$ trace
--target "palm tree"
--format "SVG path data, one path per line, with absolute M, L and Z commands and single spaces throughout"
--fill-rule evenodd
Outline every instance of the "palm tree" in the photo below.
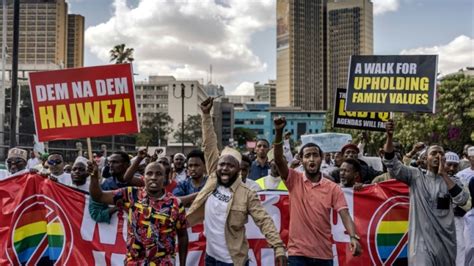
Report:
M 125 48 L 125 44 L 121 44 L 114 46 L 114 47 L 110 52 L 110 62 L 115 61 L 116 64 L 126 63 L 130 63 L 134 60 L 133 55 L 134 49 L 132 48 Z

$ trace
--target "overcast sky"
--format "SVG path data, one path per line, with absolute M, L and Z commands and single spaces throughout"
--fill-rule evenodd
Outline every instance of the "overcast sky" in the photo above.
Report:
M 69 12 L 85 16 L 86 31 L 85 38 L 85 66 L 109 64 L 109 51 L 114 45 L 122 43 L 135 49 L 134 73 L 139 73 L 138 79 L 142 80 L 151 75 L 173 75 L 178 78 L 195 78 L 207 83 L 209 75 L 209 64 L 213 65 L 213 83 L 222 84 L 229 94 L 252 94 L 252 84 L 257 81 L 263 83 L 270 79 L 276 79 L 276 36 L 275 0 L 69 0 Z M 450 73 L 466 66 L 474 66 L 474 0 L 374 0 L 374 54 L 439 54 L 439 72 Z

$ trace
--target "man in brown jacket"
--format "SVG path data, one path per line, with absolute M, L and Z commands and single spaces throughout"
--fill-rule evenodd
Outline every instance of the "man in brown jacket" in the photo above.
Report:
M 249 247 L 245 232 L 245 225 L 248 221 L 248 215 L 251 215 L 255 223 L 260 229 L 269 244 L 275 251 L 275 265 L 286 265 L 287 261 L 284 244 L 271 218 L 265 210 L 255 192 L 242 183 L 239 176 L 241 155 L 237 150 L 225 148 L 220 156 L 217 146 L 217 138 L 215 134 L 210 113 L 214 98 L 209 98 L 200 105 L 203 112 L 202 121 L 204 150 L 207 170 L 210 174 L 206 183 L 195 199 L 188 212 L 187 219 L 190 226 L 204 222 L 206 241 L 206 265 L 248 265 L 249 261 L 248 254 Z

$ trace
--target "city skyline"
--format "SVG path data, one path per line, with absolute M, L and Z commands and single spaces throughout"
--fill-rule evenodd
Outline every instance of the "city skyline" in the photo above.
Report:
M 85 58 L 85 66 L 108 64 L 108 52 L 115 44 L 124 43 L 136 50 L 134 68 L 140 75 L 138 79 L 143 79 L 149 75 L 173 75 L 179 78 L 195 78 L 207 82 L 209 65 L 213 64 L 213 82 L 224 86 L 227 94 L 234 92 L 248 94 L 256 81 L 264 82 L 276 78 L 276 1 L 235 1 L 231 0 L 207 1 L 185 1 L 173 2 L 142 0 L 127 1 L 123 0 L 108 1 L 70 0 L 70 13 L 84 14 L 86 23 Z M 374 54 L 412 54 L 416 53 L 439 54 L 439 69 L 442 74 L 449 73 L 470 65 L 474 65 L 474 17 L 472 13 L 474 5 L 470 0 L 443 1 L 378 0 L 374 1 Z

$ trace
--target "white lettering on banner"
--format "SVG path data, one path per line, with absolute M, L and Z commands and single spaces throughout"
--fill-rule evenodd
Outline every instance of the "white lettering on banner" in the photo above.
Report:
M 120 78 L 101 80 L 100 79 L 96 80 L 96 86 L 97 96 L 112 95 L 122 94 L 126 94 L 128 93 L 128 89 L 127 78 L 123 77 L 124 78 Z
M 341 218 L 339 214 L 337 214 L 337 217 L 334 217 L 335 211 L 331 211 L 331 220 L 332 230 L 333 240 L 336 242 L 345 242 L 349 243 L 350 242 L 350 238 L 348 234 L 346 234 L 346 230 L 344 226 Z M 351 217 L 353 217 L 354 206 L 353 197 L 353 189 L 349 188 L 343 188 L 344 195 L 347 203 L 348 205 L 349 212 Z
M 105 252 L 104 252 L 93 250 L 93 256 L 95 264 L 96 265 L 106 265 Z
M 274 253 L 273 249 L 269 248 L 265 248 L 261 249 L 261 264 L 259 265 L 274 265 Z
M 84 198 L 86 198 L 83 213 L 83 217 L 81 225 L 81 235 L 84 240 L 88 241 L 92 241 L 94 234 L 96 228 L 98 227 L 99 233 L 99 239 L 100 243 L 105 244 L 109 244 L 113 245 L 116 244 L 117 231 L 119 230 L 118 225 L 118 217 L 116 214 L 112 215 L 110 220 L 110 224 L 104 223 L 96 223 L 91 217 L 89 211 L 89 205 L 90 199 L 88 195 Z M 122 229 L 122 236 L 126 242 L 127 228 L 127 224 L 128 220 L 125 216 Z
M 106 254 L 105 252 L 93 250 L 93 256 L 95 265 L 108 265 L 106 262 Z M 112 253 L 111 257 L 111 261 L 110 265 L 123 265 L 124 263 L 125 258 L 125 254 L 122 254 Z
M 100 243 L 105 244 L 115 244 L 118 227 L 118 219 L 115 213 L 111 219 L 111 224 L 101 223 L 96 223 L 90 216 L 88 206 L 90 197 L 86 196 L 86 201 L 81 229 L 81 235 L 84 240 L 88 241 L 92 241 L 94 232 L 98 226 Z M 277 230 L 281 233 L 282 219 L 289 219 L 289 213 L 282 213 L 278 205 L 283 196 L 288 196 L 288 192 L 265 191 L 267 192 L 260 192 L 264 197 L 262 204 L 275 223 Z M 250 265 L 257 265 L 274 266 L 274 249 L 267 247 L 262 248 L 259 250 L 254 250 L 251 245 L 248 253 L 250 261 Z M 333 211 L 331 214 L 331 222 L 333 238 L 335 242 L 350 243 L 350 238 L 346 233 L 340 216 L 333 217 Z M 198 265 L 205 255 L 205 245 L 198 245 L 198 248 L 193 248 L 188 251 L 186 265 Z M 246 225 L 246 231 L 247 239 L 254 241 L 265 241 L 265 237 L 263 236 L 250 215 L 249 221 Z M 202 226 L 194 227 L 194 233 L 191 228 L 186 229 L 188 232 L 189 244 L 195 243 L 201 241 L 199 238 L 202 233 Z M 343 189 L 345 198 L 349 208 L 350 215 L 353 216 L 353 193 L 352 189 Z M 105 252 L 94 250 L 93 253 L 95 265 L 105 265 L 106 256 Z M 126 254 L 112 253 L 111 258 L 111 265 L 122 265 Z M 128 218 L 124 216 L 123 236 L 125 241 Z M 338 255 L 334 244 L 333 250 L 334 254 L 334 262 L 336 266 L 338 265 Z M 254 251 L 260 254 L 261 261 L 258 265 Z M 176 265 L 179 265 L 179 261 L 178 254 L 176 254 Z
M 275 204 L 279 203 L 280 197 L 278 193 L 274 194 L 265 194 L 265 199 L 262 203 L 270 216 L 274 222 L 278 232 L 282 231 L 281 230 L 281 215 L 280 210 Z M 248 223 L 245 225 L 246 229 L 246 233 L 247 239 L 265 239 L 265 236 L 261 232 L 259 228 L 255 223 L 250 215 L 249 216 Z M 286 196 L 287 194 L 285 191 L 284 193 Z
M 53 84 L 39 85 L 35 86 L 36 90 L 37 101 L 42 102 L 48 100 L 48 101 L 59 100 L 69 99 L 69 94 L 68 90 L 67 83 L 55 83 L 57 84 Z
M 73 96 L 75 98 L 80 98 L 93 97 L 92 87 L 91 86 L 90 81 L 87 80 L 85 81 L 72 82 Z
M 331 213 L 331 229 L 334 242 L 350 243 L 350 238 L 346 231 L 341 218 L 337 212 L 337 217 L 334 217 L 335 212 L 334 209 Z M 347 203 L 349 212 L 352 219 L 354 220 L 354 202 L 353 198 L 354 192 L 352 188 L 343 188 L 344 195 Z M 339 262 L 336 243 L 333 243 L 332 246 L 334 258 L 333 260 L 334 266 L 338 266 Z
M 194 234 L 192 226 L 187 228 L 188 236 L 188 241 L 190 242 L 194 242 L 199 240 L 199 235 L 202 233 L 200 232 L 195 233 Z

